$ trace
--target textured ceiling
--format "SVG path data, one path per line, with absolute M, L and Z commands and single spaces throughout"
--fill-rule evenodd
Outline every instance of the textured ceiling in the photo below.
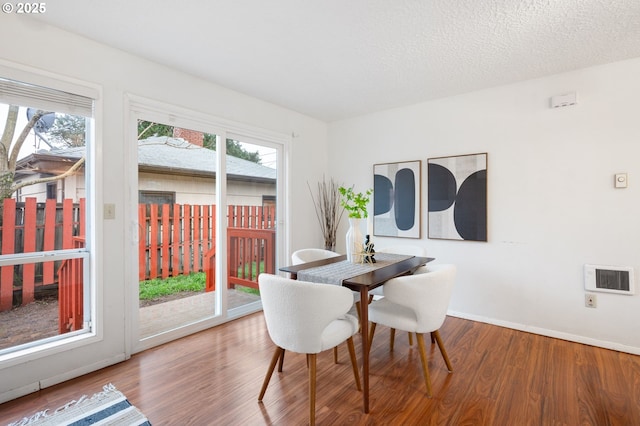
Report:
M 67 30 L 203 78 L 218 84 L 326 121 L 333 121 L 376 111 L 571 70 L 640 56 L 640 0 L 310 0 L 194 0 L 181 2 L 164 0 L 67 0 L 48 3 L 46 13 L 36 18 Z

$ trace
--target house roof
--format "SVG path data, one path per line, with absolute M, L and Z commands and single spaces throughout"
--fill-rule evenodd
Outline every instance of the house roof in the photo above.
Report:
M 138 141 L 138 157 L 139 171 L 191 176 L 214 177 L 217 172 L 217 152 L 213 150 L 194 145 L 180 138 L 163 136 L 159 137 L 152 137 Z M 60 173 L 59 166 L 55 170 L 50 166 L 43 165 L 64 162 L 68 163 L 67 169 L 73 163 L 68 160 L 76 160 L 81 158 L 86 150 L 83 146 L 63 149 L 43 150 L 22 159 L 18 163 L 17 173 L 24 174 L 31 172 L 38 173 Z M 276 179 L 276 169 L 272 168 L 233 156 L 227 156 L 226 171 L 229 179 L 273 183 Z

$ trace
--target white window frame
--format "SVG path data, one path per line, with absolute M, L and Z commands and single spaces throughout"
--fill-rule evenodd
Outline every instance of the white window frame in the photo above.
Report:
M 88 83 L 33 69 L 6 61 L 0 59 L 0 76 L 3 78 L 85 97 L 93 100 L 92 125 L 86 129 L 93 135 L 93 140 L 86 148 L 86 169 L 91 172 L 85 176 L 86 184 L 86 245 L 84 249 L 70 249 L 47 252 L 23 253 L 3 256 L 0 260 L 0 266 L 70 259 L 82 259 L 85 284 L 84 303 L 85 310 L 91 319 L 83 329 L 22 345 L 19 350 L 0 352 L 0 370 L 12 367 L 92 344 L 102 339 L 103 334 L 101 305 L 96 300 L 102 300 L 102 284 L 99 273 L 101 262 L 98 255 L 96 241 L 101 240 L 102 230 L 101 222 L 96 219 L 96 207 L 100 201 L 100 194 L 95 189 L 101 182 L 101 165 L 97 160 L 96 152 L 101 145 L 102 97 L 101 87 Z M 54 102 L 50 104 L 44 101 L 31 106 L 50 107 L 57 112 L 76 113 L 83 111 L 84 106 L 67 106 Z M 19 101 L 19 98 L 5 97 L 9 101 Z M 25 104 L 24 100 L 18 103 Z

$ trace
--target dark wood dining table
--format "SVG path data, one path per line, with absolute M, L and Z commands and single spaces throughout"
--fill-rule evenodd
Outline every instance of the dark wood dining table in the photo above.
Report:
M 342 279 L 342 285 L 360 294 L 360 311 L 363 384 L 363 392 L 364 412 L 369 414 L 369 352 L 368 329 L 368 315 L 369 291 L 382 285 L 389 279 L 404 275 L 411 274 L 418 268 L 435 259 L 434 258 L 413 256 L 362 274 Z M 295 265 L 282 267 L 278 270 L 291 274 L 289 278 L 296 279 L 300 271 L 339 262 L 346 261 L 346 255 Z

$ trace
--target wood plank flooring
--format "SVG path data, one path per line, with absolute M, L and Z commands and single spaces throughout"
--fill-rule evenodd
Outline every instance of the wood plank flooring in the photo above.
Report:
M 377 327 L 371 354 L 371 413 L 363 414 L 362 394 L 356 390 L 346 347 L 341 345 L 339 365 L 334 364 L 331 351 L 318 355 L 317 424 L 364 425 L 640 425 L 640 357 L 456 318 L 448 317 L 440 331 L 455 371 L 450 375 L 436 346 L 431 344 L 429 362 L 434 396 L 427 399 L 416 345 L 409 347 L 406 333 L 397 333 L 394 353 L 389 352 L 389 329 Z M 105 383 L 112 383 L 146 414 L 153 425 L 303 425 L 308 419 L 306 362 L 303 355 L 287 353 L 283 373 L 274 373 L 263 403 L 258 403 L 257 398 L 273 349 L 260 312 L 245 318 L 140 353 L 125 362 L 0 405 L 0 425 L 5 424 L 42 409 L 54 409 L 73 399 L 99 391 Z M 355 338 L 358 352 L 360 338 Z

